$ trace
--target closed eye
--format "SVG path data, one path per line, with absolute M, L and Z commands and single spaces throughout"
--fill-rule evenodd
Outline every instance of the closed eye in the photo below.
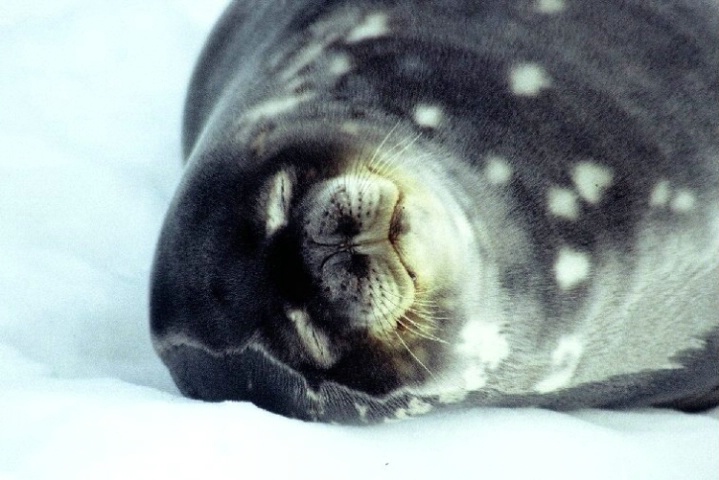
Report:
M 280 229 L 286 226 L 288 222 L 289 212 L 293 192 L 294 176 L 294 171 L 285 169 L 278 172 L 270 179 L 265 188 L 263 206 L 264 210 L 265 228 L 266 237 L 270 237 Z

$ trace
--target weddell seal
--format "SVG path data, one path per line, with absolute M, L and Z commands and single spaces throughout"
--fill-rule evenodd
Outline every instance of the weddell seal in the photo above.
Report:
M 212 33 L 191 81 L 184 119 L 185 172 L 169 210 L 158 244 L 151 285 L 151 328 L 154 345 L 183 395 L 208 401 L 245 400 L 279 414 L 309 420 L 358 423 L 398 419 L 461 406 L 533 406 L 557 409 L 659 406 L 697 411 L 719 404 L 719 6 L 713 1 L 607 0 L 248 0 L 232 2 Z

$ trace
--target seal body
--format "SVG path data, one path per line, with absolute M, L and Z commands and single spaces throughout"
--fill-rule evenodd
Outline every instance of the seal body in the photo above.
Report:
M 396 419 L 465 405 L 532 406 L 555 408 L 665 406 L 697 411 L 719 403 L 719 6 L 709 1 L 576 0 L 252 1 L 232 2 L 211 35 L 190 84 L 184 123 L 185 174 L 168 213 L 157 248 L 151 291 L 151 328 L 155 347 L 183 394 L 206 400 L 247 400 L 274 412 L 301 419 L 357 423 Z

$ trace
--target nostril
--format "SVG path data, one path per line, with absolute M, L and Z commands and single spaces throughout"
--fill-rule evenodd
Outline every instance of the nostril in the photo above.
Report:
M 359 223 L 354 217 L 347 215 L 343 215 L 338 219 L 336 228 L 335 233 L 346 238 L 352 238 L 358 235 L 361 231 Z
M 370 270 L 370 260 L 367 255 L 357 254 L 353 254 L 350 259 L 348 267 L 348 272 L 349 274 L 359 278 L 364 278 L 368 277 Z

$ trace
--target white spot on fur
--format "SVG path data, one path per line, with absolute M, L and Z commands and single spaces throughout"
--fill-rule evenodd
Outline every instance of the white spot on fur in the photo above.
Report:
M 403 408 L 399 408 L 394 412 L 395 418 L 393 419 L 385 419 L 386 422 L 390 422 L 393 420 L 404 420 L 409 418 L 409 415 L 407 414 L 407 410 Z
M 354 135 L 357 135 L 361 130 L 361 128 L 359 124 L 354 122 L 351 122 L 347 121 L 349 122 L 344 122 L 341 126 L 341 130 L 346 133 Z
M 678 190 L 675 196 L 672 200 L 670 206 L 671 210 L 677 213 L 685 213 L 693 209 L 696 203 L 696 197 L 691 191 L 684 189 Z
M 295 96 L 282 97 L 271 99 L 252 108 L 246 115 L 247 119 L 250 121 L 255 121 L 262 118 L 273 117 L 292 110 L 302 103 L 306 102 L 314 97 L 314 94 L 310 93 L 307 93 Z
M 412 398 L 409 402 L 406 408 L 400 408 L 395 411 L 395 418 L 399 420 L 400 419 L 406 419 L 412 416 L 422 415 L 427 413 L 431 411 L 433 407 L 430 403 L 424 401 L 417 398 Z
M 289 65 L 282 71 L 281 78 L 286 81 L 291 79 L 296 76 L 298 72 L 315 61 L 320 55 L 326 47 L 326 44 L 322 42 L 316 42 L 306 46 L 296 53 L 294 57 L 290 61 Z
M 380 12 L 376 12 L 366 16 L 363 22 L 358 25 L 350 31 L 346 39 L 347 43 L 356 43 L 367 39 L 380 37 L 387 34 L 389 32 L 387 15 Z
M 464 355 L 476 360 L 490 369 L 495 369 L 499 366 L 501 362 L 509 356 L 510 350 L 509 344 L 506 336 L 501 333 L 499 325 L 485 322 L 481 320 L 473 320 L 468 322 L 462 330 L 461 335 L 461 342 L 458 347 L 458 352 Z
M 568 248 L 562 248 L 557 257 L 554 267 L 556 281 L 562 290 L 568 290 L 577 286 L 588 278 L 591 264 L 587 255 Z
M 584 348 L 581 339 L 577 336 L 571 335 L 560 338 L 558 342 L 557 347 L 552 353 L 551 362 L 552 372 L 544 379 L 535 385 L 535 391 L 542 393 L 546 393 L 557 390 L 568 385 L 571 380 L 578 365 Z
M 434 105 L 421 104 L 416 106 L 414 113 L 414 119 L 417 124 L 424 127 L 437 128 L 441 122 L 444 115 L 441 108 Z
M 649 205 L 655 207 L 662 207 L 666 206 L 669 200 L 671 194 L 670 183 L 666 180 L 660 180 L 655 186 L 652 190 L 649 201 Z
M 487 374 L 484 368 L 480 365 L 472 365 L 465 370 L 462 376 L 464 383 L 464 388 L 468 391 L 476 391 L 485 386 L 488 380 Z
M 431 404 L 418 398 L 414 398 L 410 400 L 407 410 L 410 415 L 422 415 L 430 412 L 433 408 Z
M 548 190 L 548 206 L 550 213 L 556 216 L 570 220 L 576 220 L 579 218 L 580 208 L 578 201 L 578 195 L 572 190 L 564 188 L 553 187 Z
M 512 169 L 506 159 L 498 156 L 490 156 L 487 161 L 484 173 L 489 182 L 496 185 L 504 185 L 510 181 L 512 174 Z
M 572 179 L 581 197 L 588 202 L 592 204 L 598 203 L 601 199 L 606 189 L 611 186 L 613 179 L 613 173 L 609 168 L 592 162 L 581 162 L 575 166 L 572 175 Z
M 522 63 L 514 67 L 510 73 L 510 88 L 514 94 L 522 96 L 536 96 L 542 90 L 551 86 L 551 78 L 544 69 L 540 65 L 533 63 Z
M 536 10 L 541 13 L 548 14 L 555 14 L 563 11 L 567 8 L 564 0 L 537 0 L 535 6 Z
M 336 54 L 331 60 L 329 66 L 329 71 L 334 75 L 339 76 L 344 74 L 348 72 L 352 67 L 352 63 L 348 55 L 342 54 Z
M 366 420 L 367 415 L 368 411 L 368 406 L 359 404 L 360 403 L 354 403 L 354 405 L 359 415 L 361 420 Z
M 468 391 L 476 391 L 485 386 L 488 380 L 487 370 L 495 370 L 510 353 L 510 347 L 506 336 L 501 333 L 499 325 L 486 322 L 482 320 L 476 319 L 468 322 L 461 331 L 460 337 L 461 341 L 457 347 L 457 353 L 464 358 L 463 363 L 465 367 L 461 375 L 463 386 Z
M 266 209 L 265 215 L 266 221 L 266 236 L 268 237 L 287 224 L 290 199 L 292 194 L 292 180 L 289 173 L 284 170 L 276 174 L 270 183 L 267 194 Z
M 305 395 L 307 399 L 317 404 L 325 403 L 324 402 L 324 400 L 322 396 L 316 391 L 311 388 L 306 388 L 305 391 Z
M 309 316 L 306 311 L 298 309 L 288 309 L 286 313 L 288 317 L 294 325 L 300 339 L 305 347 L 305 350 L 318 365 L 325 368 L 332 366 L 337 360 L 331 348 L 331 343 L 328 337 L 322 332 L 314 327 L 309 320 Z

